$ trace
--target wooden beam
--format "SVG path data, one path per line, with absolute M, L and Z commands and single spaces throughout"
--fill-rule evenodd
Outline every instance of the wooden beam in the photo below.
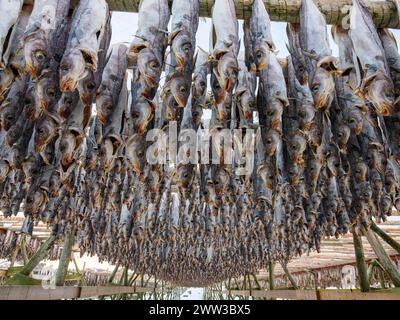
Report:
M 375 223 L 372 223 L 370 227 L 372 231 L 373 231 L 378 235 L 388 244 L 399 253 L 400 253 L 400 243 L 399 243 L 390 236 L 384 231 L 378 227 Z
M 383 291 L 375 292 L 359 292 L 340 290 L 275 290 L 273 291 L 253 291 L 252 296 L 256 298 L 265 298 L 269 299 L 273 298 L 297 300 L 317 300 L 317 294 L 320 300 L 400 300 L 400 293 L 398 292 Z M 250 296 L 250 292 L 247 290 L 243 291 L 235 290 L 231 292 L 233 296 Z
M 50 237 L 43 243 L 39 249 L 31 258 L 21 271 L 20 274 L 27 276 L 31 275 L 30 274 L 39 263 L 43 260 L 46 255 L 48 251 L 54 244 L 57 238 L 55 235 L 50 235 Z
M 367 292 L 371 289 L 370 288 L 368 277 L 367 266 L 365 261 L 364 252 L 361 236 L 357 234 L 356 233 L 354 226 L 352 232 L 354 245 L 356 260 L 356 264 L 357 268 L 360 287 L 362 292 Z
M 395 3 L 390 1 L 370 1 L 364 0 L 369 10 L 372 14 L 373 19 L 377 27 L 399 28 L 400 26 Z M 279 21 L 299 23 L 299 12 L 301 0 L 264 0 L 265 5 L 272 21 Z M 353 0 L 337 0 L 333 1 L 327 0 L 314 0 L 317 4 L 321 11 L 325 16 L 328 24 L 340 24 L 348 15 L 349 8 Z M 127 1 L 113 0 L 108 0 L 109 8 L 114 11 L 137 12 L 140 0 L 131 0 Z M 251 14 L 251 7 L 252 1 L 248 0 L 234 0 L 236 7 L 236 14 L 239 19 L 247 19 Z M 200 15 L 204 17 L 210 17 L 214 0 L 200 0 Z M 25 0 L 25 4 L 32 4 L 35 0 Z M 77 0 L 72 0 L 72 6 L 76 5 Z M 173 0 L 169 0 L 170 6 Z
M 281 265 L 284 271 L 290 282 L 295 290 L 299 289 L 299 287 L 296 282 L 295 280 L 289 271 L 287 267 L 287 264 L 283 263 Z
M 275 284 L 274 271 L 275 265 L 272 261 L 271 263 L 270 261 L 268 270 L 269 272 L 269 288 L 270 290 L 274 290 L 275 288 Z
M 400 274 L 396 267 L 396 266 L 384 249 L 382 245 L 377 237 L 371 229 L 363 230 L 368 240 L 375 252 L 381 264 L 391 279 L 393 283 L 396 287 L 400 287 Z
M 0 286 L 0 300 L 49 300 L 72 299 L 87 298 L 105 295 L 111 295 L 127 293 L 142 293 L 153 292 L 154 288 L 115 286 L 100 286 L 88 287 L 84 286 L 80 287 L 57 287 L 54 289 L 45 289 L 40 286 Z
M 75 238 L 76 227 L 72 226 L 68 233 L 66 235 L 64 239 L 64 245 L 61 254 L 57 271 L 56 270 L 55 281 L 56 286 L 61 286 L 64 284 L 65 278 L 67 273 L 70 260 L 71 260 L 72 248 L 74 244 Z

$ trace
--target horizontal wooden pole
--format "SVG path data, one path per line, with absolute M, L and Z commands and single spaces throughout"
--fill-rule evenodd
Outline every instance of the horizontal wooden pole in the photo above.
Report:
M 54 289 L 46 289 L 40 286 L 0 286 L 0 300 L 52 300 L 69 299 L 86 298 L 107 295 L 123 294 L 144 293 L 158 291 L 160 290 L 158 289 L 147 287 L 137 287 L 115 286 L 72 287 L 57 287 Z
M 390 1 L 369 1 L 365 0 L 366 5 L 372 14 L 376 26 L 382 28 L 399 28 L 400 25 L 395 3 Z M 299 12 L 301 0 L 264 0 L 267 9 L 272 21 L 292 22 L 293 23 L 299 22 Z M 341 24 L 348 14 L 348 9 L 353 0 L 315 0 L 321 11 L 325 16 L 328 24 Z M 111 10 L 116 11 L 137 12 L 140 0 L 107 0 Z M 251 14 L 251 8 L 252 0 L 234 0 L 236 5 L 236 14 L 239 19 L 247 19 Z M 214 0 L 200 0 L 200 15 L 204 17 L 210 17 Z M 25 3 L 32 4 L 35 0 L 25 0 Z M 72 5 L 76 4 L 77 0 L 72 0 Z M 169 0 L 171 5 L 172 0 Z
M 252 297 L 259 298 L 273 298 L 297 300 L 317 300 L 317 293 L 318 291 L 319 300 L 400 300 L 400 292 L 381 291 L 377 292 L 359 292 L 339 290 L 317 290 L 319 291 L 311 290 L 272 290 L 262 291 L 252 290 Z M 250 296 L 249 290 L 232 290 L 230 295 L 246 296 Z

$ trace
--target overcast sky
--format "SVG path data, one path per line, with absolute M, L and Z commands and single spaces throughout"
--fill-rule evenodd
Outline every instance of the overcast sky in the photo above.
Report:
M 137 13 L 113 12 L 112 19 L 112 28 L 113 32 L 112 39 L 112 43 L 125 42 L 128 44 L 133 40 L 137 27 L 138 17 Z M 289 54 L 286 47 L 287 40 L 286 31 L 286 23 L 276 22 L 272 22 L 271 28 L 274 41 L 279 51 L 278 56 L 285 57 Z M 199 28 L 197 34 L 197 45 L 206 50 L 209 51 L 209 39 L 211 23 L 211 18 L 200 18 Z M 330 28 L 329 29 L 328 35 L 330 39 L 333 55 L 337 56 L 337 48 L 331 37 Z M 398 42 L 400 38 L 400 30 L 392 30 Z M 241 39 L 243 34 L 242 29 L 242 20 L 239 20 L 239 27 L 240 37 Z

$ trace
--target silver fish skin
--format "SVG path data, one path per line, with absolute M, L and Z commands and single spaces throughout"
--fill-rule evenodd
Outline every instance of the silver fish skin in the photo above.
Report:
M 98 108 L 98 116 L 101 123 L 106 124 L 109 120 L 109 118 L 117 105 L 123 82 L 125 72 L 127 68 L 127 60 L 126 56 L 127 48 L 124 44 L 116 44 L 111 47 L 107 63 L 104 69 L 101 83 L 97 92 L 96 100 L 96 104 Z
M 364 75 L 357 91 L 362 96 L 369 99 L 379 114 L 383 116 L 388 116 L 393 114 L 394 96 L 394 87 L 392 79 L 390 77 L 390 69 L 386 59 L 385 52 L 380 39 L 369 12 L 361 0 L 353 0 L 353 5 L 350 12 L 350 28 L 349 35 L 352 41 L 354 50 L 360 62 Z
M 171 10 L 171 27 L 172 33 L 181 31 L 182 30 L 186 30 L 190 31 L 192 35 L 196 34 L 198 27 L 198 21 L 200 6 L 199 0 L 177 0 L 173 2 Z
M 15 31 L 21 10 L 22 10 L 23 0 L 0 0 L 0 11 L 2 14 L 2 18 L 0 22 L 0 70 L 4 69 L 8 63 L 8 54 L 13 41 L 13 35 Z
M 84 0 L 79 2 L 78 6 L 75 10 L 72 18 L 71 29 L 68 40 L 66 50 L 62 59 L 60 67 L 60 87 L 63 92 L 72 91 L 76 89 L 78 81 L 82 79 L 86 76 L 86 70 L 96 71 L 98 64 L 98 52 L 105 33 L 106 25 L 110 15 L 108 6 L 105 0 Z
M 213 29 L 214 35 L 217 39 L 213 39 L 212 49 L 216 58 L 222 52 L 232 51 L 236 56 L 239 51 L 238 22 L 236 16 L 235 5 L 233 0 L 216 0 L 213 7 L 212 12 Z
M 170 12 L 167 0 L 141 0 L 139 5 L 138 16 L 138 29 L 134 39 L 130 46 L 129 55 L 134 55 L 139 53 L 144 48 L 149 48 L 164 47 L 159 40 L 163 38 L 166 40 L 166 34 L 170 17 Z M 159 56 L 157 57 L 160 59 L 163 57 Z
M 29 74 L 34 78 L 40 75 L 41 72 L 51 60 L 55 58 L 55 47 L 63 47 L 59 41 L 58 36 L 58 32 L 65 22 L 70 6 L 70 0 L 38 0 L 40 1 L 35 1 L 34 6 L 27 25 L 23 39 L 25 62 L 26 68 Z

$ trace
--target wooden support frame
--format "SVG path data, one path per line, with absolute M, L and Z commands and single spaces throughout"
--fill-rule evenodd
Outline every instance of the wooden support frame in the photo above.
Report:
M 400 28 L 399 18 L 397 13 L 396 4 L 392 1 L 386 1 L 368 0 L 366 5 L 371 13 L 376 26 L 380 28 Z M 301 0 L 263 0 L 272 21 L 283 21 L 295 23 L 299 23 L 299 13 Z M 333 1 L 325 0 L 314 0 L 325 17 L 328 24 L 339 24 L 346 19 L 352 0 L 337 0 Z M 131 0 L 127 1 L 113 0 L 107 0 L 110 10 L 116 11 L 137 12 L 140 0 Z M 252 1 L 246 0 L 234 0 L 238 19 L 245 19 L 250 17 L 251 13 L 251 7 Z M 214 0 L 200 0 L 200 16 L 206 17 L 210 18 Z M 25 0 L 25 4 L 32 4 L 35 0 Z M 77 0 L 71 0 L 72 6 L 76 6 Z M 173 0 L 169 0 L 170 6 Z
M 399 253 L 400 253 L 400 243 L 395 240 L 391 237 L 385 232 L 381 229 L 373 222 L 370 227 L 370 229 L 376 233 L 378 235 L 388 244 L 395 250 Z
M 392 292 L 385 290 L 374 292 L 361 292 L 341 290 L 272 290 L 274 291 L 267 290 L 265 291 L 261 290 L 252 292 L 252 297 L 258 298 L 275 299 L 307 300 L 400 300 L 400 292 Z M 233 296 L 250 296 L 250 290 L 235 290 L 231 292 Z
M 72 299 L 87 298 L 99 296 L 107 296 L 119 294 L 132 294 L 154 292 L 155 288 L 137 287 L 115 286 L 95 286 L 89 287 L 85 286 L 79 287 L 70 287 L 66 286 L 62 287 L 57 287 L 54 289 L 45 289 L 40 286 L 0 286 L 0 300 L 49 300 Z

